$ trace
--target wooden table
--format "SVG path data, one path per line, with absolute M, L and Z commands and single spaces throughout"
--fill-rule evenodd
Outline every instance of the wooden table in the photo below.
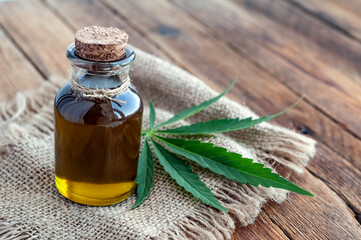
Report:
M 316 157 L 310 162 L 302 176 L 295 176 L 290 179 L 316 195 L 312 198 L 294 194 L 282 205 L 268 203 L 254 224 L 247 227 L 238 226 L 233 236 L 237 239 L 361 239 L 361 68 L 361 0 L 190 0 L 116 1 L 111 0 L 93 1 L 28 0 L 12 2 L 0 2 L 0 101 L 12 98 L 17 91 L 34 88 L 54 74 L 67 76 L 71 66 L 65 56 L 66 47 L 72 42 L 75 30 L 87 25 L 117 26 L 124 29 L 130 34 L 130 43 L 176 64 L 201 78 L 217 90 L 224 89 L 237 74 L 239 80 L 229 96 L 240 102 L 244 102 L 261 115 L 275 113 L 291 105 L 302 95 L 306 95 L 305 100 L 295 108 L 275 120 L 279 124 L 309 135 L 318 141 Z

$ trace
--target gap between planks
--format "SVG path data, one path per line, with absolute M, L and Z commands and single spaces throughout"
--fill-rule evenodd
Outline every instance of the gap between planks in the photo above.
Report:
M 222 36 L 221 38 L 217 33 L 214 33 L 213 29 L 204 24 L 203 22 L 191 14 L 189 14 L 185 11 L 182 11 L 186 14 L 187 14 L 206 28 L 211 30 L 213 32 L 212 36 L 216 35 L 216 39 L 220 41 L 224 41 L 227 46 L 232 49 L 241 56 L 248 60 L 250 62 L 257 67 L 262 71 L 267 73 L 272 76 L 274 76 L 274 78 L 278 80 L 278 79 L 265 68 L 259 64 L 254 60 L 244 54 L 239 52 L 233 44 L 223 40 Z M 316 110 L 324 115 L 339 126 L 358 140 L 360 140 L 361 138 L 356 135 L 352 132 L 348 131 L 342 127 L 342 123 L 341 123 L 328 114 L 323 111 L 316 105 L 311 102 L 305 98 L 305 102 L 306 102 Z M 345 157 L 339 152 L 334 150 L 333 150 L 332 146 L 329 145 L 324 139 L 317 136 L 316 135 L 317 140 L 318 140 L 325 145 L 328 150 L 343 158 Z M 291 88 L 279 81 L 282 84 L 291 92 L 293 92 L 296 96 L 299 95 L 293 88 Z M 183 9 L 178 6 L 171 1 L 178 9 L 183 10 Z M 318 175 L 318 178 L 322 179 L 323 178 Z M 357 169 L 357 168 L 354 164 L 353 166 Z M 356 214 L 359 212 L 355 212 Z
M 203 21 L 187 11 L 185 11 L 171 0 L 166 0 L 180 10 L 185 14 L 186 14 L 194 20 L 201 24 L 204 28 L 208 29 L 211 36 L 218 41 L 220 41 L 225 44 L 236 53 L 248 61 L 255 66 L 260 70 L 267 73 L 267 74 L 272 76 L 290 91 L 296 95 L 296 96 L 301 97 L 301 94 L 293 87 L 286 84 L 282 81 L 274 74 L 272 73 L 258 62 L 245 53 L 241 51 L 231 42 L 227 40 L 210 26 L 209 26 Z M 331 115 L 308 99 L 306 94 L 303 101 L 304 101 L 331 120 L 333 122 L 341 127 L 341 128 L 352 136 L 361 141 L 361 136 L 359 136 L 353 131 L 345 126 L 342 122 Z M 294 64 L 286 58 L 272 49 L 271 48 L 267 48 L 268 51 L 277 56 L 285 61 L 290 63 L 296 68 L 300 71 L 317 79 L 317 77 L 301 68 L 296 64 Z M 316 138 L 320 141 L 329 147 L 332 148 L 328 143 L 321 138 Z M 236 7 L 241 7 L 237 5 Z M 284 1 L 288 0 L 281 0 Z
M 28 61 L 31 62 L 33 65 L 34 67 L 35 68 L 36 68 L 39 73 L 43 75 L 44 75 L 40 69 L 40 68 L 34 66 L 37 66 L 33 64 L 35 64 L 33 61 Z M 17 46 L 19 47 L 18 43 Z M 67 26 L 68 28 L 70 27 L 68 26 Z M 27 59 L 29 59 L 28 56 Z M 73 29 L 75 28 L 70 28 Z M 271 221 L 270 219 L 269 221 Z
M 37 67 L 36 63 L 30 59 L 28 55 L 27 55 L 16 41 L 12 38 L 11 38 L 14 45 L 19 51 L 20 52 L 22 53 L 24 61 L 27 61 L 33 69 L 41 75 L 42 75 L 45 80 L 47 77 L 41 70 L 39 67 Z M 274 226 L 277 226 L 279 232 L 282 233 L 283 233 L 281 229 L 276 225 Z M 271 219 L 268 220 L 271 222 Z M 70 27 L 68 26 L 67 26 L 68 28 Z M 267 225 L 264 226 L 267 227 Z M 10 40 L 10 37 L 9 38 Z
M 38 85 L 42 83 L 44 80 L 41 74 L 33 66 L 31 62 L 26 59 L 26 55 L 24 55 L 24 52 L 20 50 L 16 44 L 3 27 L 0 24 L 0 37 L 1 41 L 0 50 L 0 55 L 2 58 L 2 65 L 0 65 L 0 71 L 1 79 L 0 79 L 3 83 L 0 92 L 0 101 L 7 101 L 15 96 L 17 92 L 29 88 L 34 88 Z
M 117 15 L 117 18 L 118 16 L 121 20 L 125 20 L 124 19 L 123 17 L 125 16 L 121 16 Z M 110 8 L 111 12 L 112 12 L 115 13 L 113 12 L 117 13 L 117 11 L 111 8 L 111 10 Z M 146 34 L 144 35 L 148 38 Z M 132 24 L 127 23 L 130 25 Z M 108 5 L 108 7 L 109 7 L 109 6 Z
M 35 68 L 38 73 L 42 76 L 44 80 L 48 80 L 48 78 L 46 76 L 34 62 L 24 51 L 21 47 L 15 40 L 7 30 L 8 29 L 4 28 L 2 23 L 0 21 L 0 30 L 4 32 L 6 37 L 19 51 L 26 60 L 27 61 Z
M 125 16 L 121 14 L 123 13 L 119 13 L 119 12 L 114 10 L 113 8 L 112 10 L 112 6 L 110 6 L 107 4 L 105 4 L 109 9 L 110 7 L 113 13 L 114 11 L 118 14 L 122 16 L 120 17 L 124 17 Z M 320 178 L 319 176 L 316 178 L 321 180 L 323 178 Z M 339 196 L 339 194 L 335 192 L 337 196 L 338 195 Z M 330 189 L 330 190 L 334 192 L 333 189 Z M 330 148 L 327 149 L 332 150 Z M 339 198 L 343 199 L 345 198 L 341 198 L 341 197 Z M 128 22 L 127 22 L 128 24 L 130 23 Z
M 281 81 L 279 81 L 278 77 L 273 74 L 255 60 L 251 58 L 247 55 L 244 53 L 239 51 L 231 42 L 227 41 L 224 40 L 224 38 L 213 31 L 213 29 L 208 26 L 198 19 L 192 15 L 190 14 L 189 16 L 196 20 L 200 23 L 206 28 L 210 30 L 214 33 L 213 35 L 216 39 L 220 41 L 224 41 L 227 46 L 232 49 L 239 55 L 246 59 L 262 71 L 272 76 L 288 89 L 288 90 L 292 92 L 297 96 L 301 97 L 300 93 L 295 89 L 289 85 L 285 84 Z M 343 123 L 335 118 L 330 114 L 326 112 L 307 98 L 307 95 L 303 95 L 304 97 L 303 101 L 307 102 L 308 104 L 324 115 L 332 121 L 341 127 L 347 132 L 357 139 L 361 141 L 361 136 L 356 135 L 353 131 L 348 128 L 344 128 Z M 268 49 L 268 50 L 282 59 L 289 62 L 289 60 L 285 58 L 285 57 L 271 49 Z M 301 68 L 297 68 L 301 71 L 308 75 L 310 75 L 316 78 L 317 78 L 310 73 Z M 329 147 L 328 143 L 321 138 L 318 138 L 319 142 L 320 141 Z M 176 7 L 180 7 L 175 4 L 171 1 Z M 293 64 L 293 66 L 297 67 L 297 65 Z
M 117 16 L 122 19 L 124 18 L 124 15 L 116 10 L 117 9 L 113 9 L 112 6 L 111 6 L 106 3 L 105 2 L 105 6 L 106 6 L 113 12 L 117 13 Z M 336 195 L 338 195 L 341 199 L 345 199 L 343 198 L 341 198 L 338 193 L 337 193 L 330 188 L 330 190 L 336 193 Z M 322 178 L 318 176 L 315 178 L 322 180 Z M 132 23 L 128 22 L 126 23 L 130 25 Z M 332 151 L 331 149 L 327 147 L 328 150 Z M 339 155 L 338 152 L 337 154 Z M 147 36 L 146 34 L 145 36 Z
M 322 14 L 318 13 L 315 12 L 307 8 L 298 2 L 293 0 L 281 0 L 287 2 L 296 8 L 300 9 L 302 11 L 306 14 L 313 17 L 314 18 L 337 31 L 358 43 L 361 44 L 361 39 L 360 39 L 355 36 L 350 32 L 346 29 L 336 23 L 333 22 L 322 16 Z
M 275 21 L 274 17 L 269 18 L 267 13 L 260 12 L 248 11 L 248 4 L 253 1 L 240 2 L 241 5 L 225 1 L 220 2 L 214 1 L 219 11 L 224 11 L 225 17 L 223 18 L 218 15 L 215 7 L 206 6 L 202 8 L 203 3 L 195 6 L 189 7 L 189 1 L 183 2 L 175 2 L 187 12 L 214 30 L 220 36 L 230 35 L 226 39 L 233 44 L 239 51 L 243 51 L 250 57 L 254 59 L 267 68 L 282 82 L 297 90 L 304 89 L 308 94 L 307 98 L 317 104 L 333 116 L 338 118 L 343 123 L 343 128 L 348 128 L 353 130 L 355 134 L 359 133 L 359 126 L 355 119 L 360 111 L 359 106 L 361 102 L 357 95 L 361 89 L 360 85 L 356 85 L 350 78 L 359 77 L 359 75 L 353 77 L 349 71 L 343 72 L 336 68 L 336 73 L 346 78 L 344 82 L 336 79 L 343 79 L 340 77 L 331 77 L 330 72 L 336 63 L 332 60 L 328 63 L 331 60 L 319 59 L 322 56 L 327 53 L 326 59 L 333 59 L 336 52 L 328 51 L 329 48 L 321 48 L 319 42 L 315 45 L 314 39 L 308 40 L 302 31 L 298 36 L 293 29 L 295 26 L 290 27 Z M 308 50 L 305 59 L 306 60 L 316 59 L 312 62 L 318 67 L 322 67 L 320 73 L 318 70 L 314 71 L 311 66 L 305 61 L 300 62 L 300 58 L 294 56 L 295 54 L 290 54 L 295 48 L 291 44 L 300 44 L 303 50 Z M 341 44 L 353 43 L 349 50 L 354 49 L 356 46 L 359 51 L 359 45 L 348 38 L 331 29 L 326 28 L 328 34 L 332 33 L 331 37 L 342 37 Z M 286 36 L 291 35 L 285 38 L 277 34 L 262 27 L 263 24 L 269 28 L 274 27 L 276 31 L 284 31 Z M 280 8 L 279 3 L 294 8 L 280 1 L 261 1 L 263 5 L 269 2 L 276 4 Z M 329 101 L 330 94 L 333 94 L 336 99 L 345 97 L 344 101 Z M 290 61 L 287 61 L 272 52 L 277 50 L 279 54 L 283 55 Z M 314 22 L 318 22 L 308 16 L 303 16 L 307 18 L 307 23 Z M 237 21 L 240 21 L 241 25 L 237 31 Z M 320 78 L 315 78 L 312 74 L 318 74 Z M 306 74 L 303 68 L 310 68 Z M 263 36 L 258 32 L 265 31 Z M 358 60 L 361 56 L 361 55 L 355 55 Z M 275 66 L 273 64 L 277 61 L 280 63 Z M 309 87 L 316 83 L 315 88 Z M 243 33 L 245 37 L 238 37 Z M 329 77 L 333 81 L 326 81 Z M 251 19 L 247 23 L 247 17 Z M 297 54 L 303 54 L 299 50 Z M 253 29 L 258 27 L 259 31 Z M 317 55 L 311 53 L 315 51 Z M 361 54 L 358 50 L 356 54 Z M 347 61 L 352 60 L 347 57 Z M 347 86 L 344 90 L 342 86 Z M 228 22 L 234 20 L 234 23 Z M 282 50 L 284 44 L 285 50 Z M 334 87 L 328 87 L 334 84 Z M 226 24 L 223 29 L 222 25 Z M 348 86 L 352 87 L 347 90 Z M 302 62 L 306 62 L 305 66 Z M 296 11 L 300 12 L 297 8 Z M 215 14 L 216 16 L 210 17 Z
M 116 14 L 116 9 L 106 8 L 109 9 L 112 14 L 118 16 L 122 21 L 127 22 L 128 25 L 142 37 L 149 40 L 150 44 L 154 47 L 159 51 L 160 51 L 165 55 L 161 57 L 163 57 L 172 62 L 176 62 L 176 59 L 173 58 L 172 55 L 168 54 L 168 52 L 162 50 L 159 44 L 151 39 L 149 39 L 146 33 L 133 24 L 129 23 L 129 21 L 126 16 L 121 16 Z M 49 4 L 47 0 L 38 0 L 47 8 L 58 18 L 63 22 L 66 27 L 74 31 L 74 32 L 78 30 L 78 29 L 71 24 L 66 17 L 61 14 L 50 4 Z M 182 64 L 179 65 L 183 68 L 186 69 L 188 68 Z M 98 1 L 102 4 L 105 5 L 102 1 Z

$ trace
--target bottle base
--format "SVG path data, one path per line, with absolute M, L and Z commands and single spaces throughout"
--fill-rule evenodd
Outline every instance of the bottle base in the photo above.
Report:
M 111 184 L 94 184 L 79 182 L 75 182 L 60 178 L 55 175 L 55 182 L 57 189 L 61 195 L 68 199 L 81 204 L 96 206 L 103 206 L 112 205 L 123 201 L 126 199 L 134 192 L 136 185 L 135 181 L 130 182 L 126 182 Z M 119 195 L 119 192 L 124 192 L 124 193 Z

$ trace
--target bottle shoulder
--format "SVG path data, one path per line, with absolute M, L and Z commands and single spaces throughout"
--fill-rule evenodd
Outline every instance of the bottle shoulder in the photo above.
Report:
M 80 97 L 75 94 L 71 87 L 71 84 L 68 82 L 59 90 L 55 98 L 55 111 L 61 117 L 68 121 L 81 124 L 102 125 L 116 124 L 125 120 L 134 115 L 142 115 L 143 107 L 143 103 L 141 98 L 135 87 L 131 85 L 126 91 L 113 97 L 114 100 L 108 99 L 93 99 Z

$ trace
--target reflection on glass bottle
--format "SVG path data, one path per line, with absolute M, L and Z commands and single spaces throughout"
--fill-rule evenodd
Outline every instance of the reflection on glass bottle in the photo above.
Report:
M 136 179 L 140 142 L 143 108 L 142 99 L 132 84 L 125 91 L 110 98 L 96 98 L 79 95 L 72 87 L 71 83 L 67 83 L 60 90 L 55 99 L 55 182 L 60 193 L 66 197 L 76 202 L 92 205 L 110 205 L 126 199 L 136 187 Z M 72 74 L 78 83 L 89 88 L 99 89 L 113 89 L 119 87 L 123 82 L 124 77 L 128 78 L 130 64 L 133 60 L 135 55 L 131 47 L 127 46 L 125 56 L 119 60 L 108 62 L 100 62 L 83 59 L 75 53 L 75 44 L 68 46 L 67 55 L 72 65 Z

